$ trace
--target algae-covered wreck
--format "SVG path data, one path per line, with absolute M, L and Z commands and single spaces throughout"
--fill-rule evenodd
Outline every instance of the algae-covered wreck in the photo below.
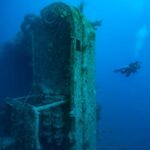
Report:
M 7 122 L 10 126 L 6 130 L 8 138 L 4 137 L 3 141 L 8 141 L 1 143 L 1 150 L 55 150 L 59 149 L 64 150 L 96 150 L 96 109 L 95 86 L 95 35 L 94 28 L 90 22 L 83 16 L 79 9 L 70 6 L 63 3 L 54 3 L 42 10 L 40 16 L 31 15 L 27 15 L 22 23 L 20 35 L 23 40 L 20 40 L 20 44 L 28 43 L 26 49 L 32 57 L 32 77 L 33 75 L 32 87 L 28 95 L 6 100 L 6 113 L 8 117 Z

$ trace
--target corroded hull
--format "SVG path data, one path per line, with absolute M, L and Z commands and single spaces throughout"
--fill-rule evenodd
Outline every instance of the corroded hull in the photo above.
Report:
M 25 17 L 25 19 L 21 26 L 22 31 L 21 32 L 22 36 L 28 40 L 29 45 L 28 50 L 31 54 L 32 58 L 33 79 L 31 92 L 26 97 L 18 98 L 8 101 L 7 106 L 10 113 L 10 135 L 14 140 L 8 149 L 23 150 L 55 150 L 59 149 L 64 150 L 96 150 L 96 109 L 95 86 L 95 33 L 92 25 L 77 8 L 69 6 L 63 3 L 55 3 L 43 9 L 40 16 L 29 15 Z

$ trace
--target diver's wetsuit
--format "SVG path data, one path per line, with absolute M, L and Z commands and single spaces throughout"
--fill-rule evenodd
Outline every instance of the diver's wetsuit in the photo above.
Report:
M 114 70 L 114 72 L 119 72 L 123 74 L 125 74 L 126 77 L 129 77 L 132 73 L 136 73 L 138 69 L 142 68 L 141 67 L 139 62 L 137 61 L 132 63 L 131 63 L 126 67 Z

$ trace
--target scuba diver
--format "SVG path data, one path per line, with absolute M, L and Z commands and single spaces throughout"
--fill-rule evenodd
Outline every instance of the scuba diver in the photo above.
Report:
M 128 77 L 132 74 L 137 72 L 137 70 L 141 68 L 141 66 L 139 62 L 140 61 L 136 61 L 132 63 L 131 63 L 126 67 L 125 67 L 118 69 L 114 70 L 114 72 L 119 72 L 123 74 L 127 77 Z

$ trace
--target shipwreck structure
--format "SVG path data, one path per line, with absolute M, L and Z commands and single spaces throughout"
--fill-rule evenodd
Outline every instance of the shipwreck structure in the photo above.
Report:
M 23 44 L 26 50 L 32 57 L 32 86 L 30 92 L 25 96 L 6 100 L 6 113 L 8 117 L 7 121 L 8 125 L 6 130 L 7 134 L 7 142 L 3 142 L 2 150 L 59 150 L 57 149 L 66 150 L 96 150 L 96 120 L 95 75 L 95 34 L 93 24 L 87 20 L 79 9 L 62 3 L 54 3 L 42 10 L 40 16 L 30 15 L 25 16 L 23 23 L 21 25 L 21 30 L 18 35 L 20 39 L 19 41 L 19 45 Z

